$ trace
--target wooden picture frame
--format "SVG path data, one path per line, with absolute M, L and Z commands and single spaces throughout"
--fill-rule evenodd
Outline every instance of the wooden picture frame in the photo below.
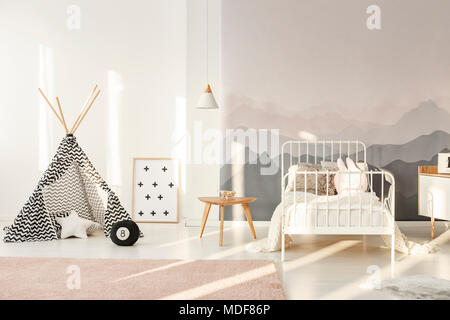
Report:
M 179 196 L 180 168 L 178 160 L 173 158 L 133 158 L 132 193 L 132 219 L 138 223 L 179 223 Z M 152 184 L 150 180 L 155 181 Z M 175 205 L 172 201 L 176 201 Z M 144 198 L 148 201 L 143 200 Z
M 442 173 L 449 174 L 450 172 L 450 153 L 438 153 L 438 173 Z

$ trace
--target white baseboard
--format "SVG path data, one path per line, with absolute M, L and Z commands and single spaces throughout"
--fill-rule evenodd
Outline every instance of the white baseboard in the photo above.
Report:
M 421 226 L 430 226 L 430 221 L 396 221 L 400 228 L 416 227 Z M 201 227 L 201 219 L 185 218 L 187 219 L 181 219 L 180 223 L 184 223 L 186 227 Z M 243 226 L 248 226 L 248 221 L 224 221 L 224 226 L 228 227 Z M 14 222 L 14 217 L 9 216 L 5 215 L 0 215 L 0 224 L 8 224 Z M 254 227 L 267 227 L 270 225 L 270 221 L 253 221 Z M 215 219 L 208 219 L 206 226 L 220 227 L 220 221 Z M 450 223 L 450 222 L 446 221 L 436 221 L 436 226 L 440 227 L 440 226 L 444 227 L 446 223 Z
M 397 221 L 398 226 L 401 227 L 407 227 L 426 226 L 430 226 L 432 222 L 428 221 Z M 438 226 L 445 226 L 446 223 L 450 223 L 449 221 L 435 221 L 435 225 Z
M 226 227 L 247 226 L 248 226 L 248 222 L 246 221 L 224 221 L 224 226 Z M 185 226 L 188 227 L 200 227 L 201 225 L 201 219 L 191 219 L 187 218 L 185 222 Z M 270 225 L 270 221 L 253 221 L 253 223 L 255 227 L 268 226 Z M 209 220 L 209 218 L 205 226 L 210 226 L 219 227 L 220 225 L 220 221 L 218 220 Z
M 430 221 L 397 221 L 397 223 L 400 228 L 407 227 L 430 226 Z M 201 227 L 201 219 L 191 219 L 187 218 L 185 221 L 185 227 Z M 224 221 L 224 226 L 228 227 L 241 226 L 246 226 L 248 225 L 247 221 Z M 254 227 L 270 226 L 270 221 L 253 221 Z M 220 220 L 207 220 L 206 226 L 220 227 Z M 436 226 L 445 226 L 445 223 L 450 223 L 446 221 L 436 221 Z

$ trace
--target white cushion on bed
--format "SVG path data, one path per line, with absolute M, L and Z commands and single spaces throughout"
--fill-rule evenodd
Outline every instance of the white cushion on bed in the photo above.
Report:
M 305 163 L 299 163 L 298 165 L 294 165 L 289 168 L 288 173 L 288 183 L 285 191 L 288 192 L 296 190 L 297 191 L 305 191 L 305 174 L 296 174 L 296 172 L 303 172 L 305 171 L 310 172 L 321 171 L 322 167 L 320 165 Z M 329 174 L 328 181 L 328 186 L 327 183 L 327 175 L 322 173 L 317 175 L 317 187 L 316 184 L 316 174 L 306 174 L 306 182 L 307 186 L 306 191 L 312 193 L 316 194 L 316 186 L 317 188 L 317 193 L 320 195 L 327 195 L 327 186 L 329 195 L 333 195 L 337 194 L 333 181 L 334 174 Z M 335 169 L 330 171 L 336 171 Z
M 327 170 L 337 170 L 339 169 L 336 161 L 321 161 L 321 165 L 322 169 Z M 367 163 L 363 162 L 357 162 L 356 164 L 358 168 L 362 171 L 368 171 L 368 167 Z
M 324 169 L 329 170 L 332 168 L 338 168 L 342 174 L 336 174 L 333 179 L 335 188 L 336 188 L 338 194 L 350 193 L 359 192 L 363 191 L 364 192 L 368 190 L 368 179 L 367 175 L 350 174 L 345 174 L 345 172 L 356 172 L 367 171 L 368 167 L 366 163 L 362 162 L 355 163 L 351 158 L 346 158 L 346 165 L 340 157 L 336 163 L 332 162 L 328 162 L 322 161 L 321 164 Z

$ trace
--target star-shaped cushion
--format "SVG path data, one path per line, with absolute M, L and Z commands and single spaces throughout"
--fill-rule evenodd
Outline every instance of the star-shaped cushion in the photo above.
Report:
M 57 217 L 56 219 L 57 223 L 61 226 L 61 239 L 65 239 L 72 236 L 80 238 L 87 238 L 87 234 L 86 230 L 91 227 L 97 225 L 97 223 L 86 219 L 80 218 L 76 212 L 72 210 L 68 217 Z

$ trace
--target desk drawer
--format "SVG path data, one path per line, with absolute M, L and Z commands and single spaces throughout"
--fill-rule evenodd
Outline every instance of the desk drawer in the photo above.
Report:
M 450 220 L 450 178 L 431 176 L 419 175 L 419 215 L 441 219 Z

